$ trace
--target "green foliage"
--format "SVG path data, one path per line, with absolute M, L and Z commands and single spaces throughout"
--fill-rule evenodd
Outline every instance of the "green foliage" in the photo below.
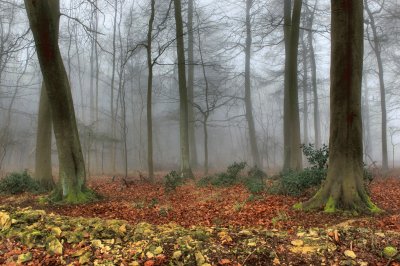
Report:
M 327 162 L 328 162 L 329 154 L 329 149 L 327 145 L 323 144 L 323 145 L 320 149 L 314 148 L 314 144 L 307 144 L 309 145 L 302 144 L 301 147 L 304 155 L 306 156 L 307 160 L 311 166 L 312 169 L 324 169 L 328 167 Z
M 255 166 L 249 170 L 247 176 L 244 180 L 244 184 L 249 191 L 253 194 L 257 194 L 260 193 L 265 190 L 266 186 L 265 179 L 267 176 L 265 172 L 264 172 L 256 166 Z
M 184 182 L 184 180 L 182 176 L 180 175 L 175 171 L 171 171 L 170 173 L 165 176 L 164 177 L 164 187 L 166 192 L 168 193 L 176 190 L 177 187 L 182 185 Z
M 269 188 L 269 192 L 275 194 L 291 195 L 296 196 L 303 195 L 304 191 L 312 187 L 320 185 L 325 178 L 327 173 L 327 169 L 307 168 L 305 170 L 298 172 L 293 171 L 289 171 L 280 175 L 278 180 Z
M 205 186 L 210 185 L 220 187 L 228 187 L 238 183 L 240 175 L 240 172 L 245 168 L 247 164 L 244 162 L 236 163 L 235 161 L 232 165 L 228 166 L 227 170 L 228 171 L 219 173 L 213 176 L 207 176 L 202 178 L 198 181 L 197 185 L 201 186 Z
M 21 173 L 17 172 L 15 172 L 10 174 L 3 179 L 0 180 L 0 193 L 7 194 L 19 194 L 25 192 L 27 192 L 38 193 L 43 191 L 40 186 L 38 182 L 37 182 L 28 174 L 26 170 Z
M 241 184 L 245 185 L 248 190 L 253 194 L 259 193 L 265 190 L 265 183 L 266 173 L 261 170 L 255 166 L 248 171 L 246 176 L 241 174 L 247 165 L 245 162 L 236 163 L 236 162 L 227 168 L 227 172 L 222 172 L 212 176 L 206 176 L 200 179 L 197 183 L 198 186 L 208 186 L 208 185 L 220 187 L 228 187 L 237 184 Z

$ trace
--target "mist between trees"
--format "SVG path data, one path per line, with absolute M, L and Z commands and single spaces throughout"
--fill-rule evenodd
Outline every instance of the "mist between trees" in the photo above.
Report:
M 318 148 L 329 140 L 331 3 L 324 0 L 285 1 L 277 0 L 216 1 L 200 0 L 175 1 L 141 0 L 99 0 L 85 1 L 60 1 L 60 20 L 58 42 L 71 92 L 86 175 L 148 173 L 151 177 L 155 171 L 183 170 L 212 171 L 224 168 L 235 161 L 244 161 L 275 172 L 283 168 L 299 169 L 307 163 L 301 156 L 300 143 L 314 143 Z M 50 116 L 39 119 L 39 102 L 45 113 L 50 114 L 41 94 L 45 88 L 32 33 L 23 1 L 11 0 L 0 0 L 0 163 L 2 175 L 13 170 L 29 169 L 34 172 L 38 143 L 48 142 L 53 131 Z M 364 0 L 364 60 L 362 86 L 363 147 L 365 163 L 381 165 L 385 169 L 398 166 L 399 123 L 398 116 L 398 75 L 400 70 L 398 49 L 400 5 L 397 1 Z M 58 159 L 54 135 L 49 156 L 53 173 L 57 173 Z M 59 127 L 60 133 L 67 128 L 62 123 Z M 52 114 L 57 106 L 51 106 Z

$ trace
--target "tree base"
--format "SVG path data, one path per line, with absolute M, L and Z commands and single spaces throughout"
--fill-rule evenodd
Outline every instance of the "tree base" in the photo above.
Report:
M 326 213 L 345 212 L 349 212 L 355 215 L 362 214 L 374 214 L 380 213 L 384 212 L 373 203 L 368 195 L 364 192 L 360 194 L 355 194 L 350 198 L 346 197 L 342 194 L 338 195 L 334 193 L 327 194 L 323 192 L 323 187 L 313 198 L 303 203 L 298 203 L 293 206 L 294 209 L 307 211 L 314 210 L 322 210 Z
M 49 197 L 50 201 L 54 203 L 61 204 L 82 204 L 94 201 L 100 198 L 100 197 L 96 192 L 85 187 L 80 191 L 70 191 L 68 194 L 64 196 L 61 189 L 57 187 L 51 194 Z

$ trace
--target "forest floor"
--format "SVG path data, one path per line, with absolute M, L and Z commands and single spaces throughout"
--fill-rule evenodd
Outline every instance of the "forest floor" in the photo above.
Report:
M 105 198 L 93 203 L 74 206 L 49 204 L 43 201 L 41 195 L 26 194 L 15 196 L 0 196 L 0 264 L 17 265 L 24 262 L 29 265 L 80 265 L 84 264 L 109 265 L 259 265 L 400 265 L 400 256 L 390 258 L 390 248 L 383 254 L 384 247 L 392 247 L 400 251 L 400 178 L 392 177 L 375 179 L 369 186 L 371 198 L 385 213 L 374 216 L 357 216 L 295 211 L 292 207 L 295 203 L 306 200 L 313 192 L 301 197 L 261 194 L 254 197 L 242 185 L 226 188 L 198 187 L 193 183 L 186 184 L 169 193 L 165 193 L 163 184 L 150 184 L 136 181 L 126 188 L 118 177 L 114 182 L 111 177 L 98 177 L 89 179 L 89 186 Z

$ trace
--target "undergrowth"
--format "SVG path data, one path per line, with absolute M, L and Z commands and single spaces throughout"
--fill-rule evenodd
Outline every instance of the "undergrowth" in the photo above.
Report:
M 4 178 L 0 180 L 0 193 L 3 194 L 18 194 L 26 192 L 36 193 L 40 193 L 44 191 L 41 187 L 38 182 L 37 182 L 30 176 L 26 170 L 22 172 L 15 172 L 8 175 Z
M 243 184 L 252 194 L 256 194 L 261 192 L 265 190 L 265 179 L 267 176 L 262 170 L 255 166 L 247 171 L 247 175 L 243 174 L 247 164 L 246 162 L 241 162 L 239 163 L 235 162 L 229 166 L 225 172 L 221 172 L 214 175 L 205 176 L 198 180 L 197 185 L 200 186 L 206 186 L 227 187 L 232 186 L 238 184 Z
M 291 170 L 280 173 L 281 174 L 273 178 L 274 180 L 268 190 L 271 194 L 279 194 L 295 196 L 299 196 L 304 194 L 309 188 L 320 186 L 327 176 L 328 169 L 329 147 L 325 144 L 319 149 L 315 148 L 313 144 L 304 145 L 304 143 L 301 147 L 304 154 L 310 166 L 301 171 L 293 171 Z M 364 167 L 363 177 L 365 182 L 371 182 L 373 178 L 372 174 L 368 169 Z

